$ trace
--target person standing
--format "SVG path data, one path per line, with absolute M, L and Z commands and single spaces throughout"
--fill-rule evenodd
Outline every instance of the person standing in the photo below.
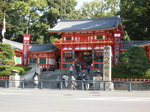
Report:
M 68 85 L 68 82 L 69 78 L 65 73 L 62 78 L 63 78 L 64 85 L 67 89 Z
M 61 82 L 60 76 L 58 76 L 57 79 L 57 88 L 60 88 Z
M 88 74 L 90 74 L 90 65 L 88 65 L 87 68 Z
M 80 65 L 78 64 L 77 63 L 76 70 L 77 75 L 79 75 L 80 69 Z
M 75 90 L 76 82 L 74 76 L 72 76 L 71 79 L 71 90 Z
M 39 83 L 39 80 L 37 72 L 34 77 L 34 87 L 37 88 Z
M 70 75 L 71 77 L 72 75 L 73 69 L 72 64 L 69 69 Z

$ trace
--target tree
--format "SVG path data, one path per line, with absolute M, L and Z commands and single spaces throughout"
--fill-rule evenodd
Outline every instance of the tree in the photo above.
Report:
M 8 0 L 2 0 L 4 1 L 0 1 L 1 5 L 0 10 L 0 20 L 1 24 L 3 20 L 3 13 L 5 9 L 6 17 L 6 29 L 5 38 L 7 38 L 15 41 L 22 42 L 23 40 L 23 34 L 25 34 L 28 30 L 28 32 L 31 36 L 31 42 L 32 44 L 37 43 L 43 44 L 44 43 L 50 43 L 51 41 L 50 37 L 52 36 L 52 37 L 56 36 L 56 37 L 60 38 L 60 35 L 53 34 L 49 34 L 47 31 L 48 28 L 52 28 L 56 24 L 58 19 L 76 19 L 81 18 L 80 12 L 75 10 L 76 2 L 75 0 Z M 1 25 L 1 27 L 0 30 L 2 27 Z
M 125 52 L 120 53 L 119 56 L 119 60 L 120 64 L 119 65 L 125 64 L 125 66 L 124 66 L 126 70 L 127 70 L 129 74 L 134 75 L 138 75 L 140 77 L 141 75 L 141 77 L 145 75 L 146 71 L 148 70 L 150 66 L 148 58 L 145 54 L 145 52 L 144 48 L 136 46 L 130 49 Z
M 4 12 L 7 12 L 5 11 L 9 10 L 9 5 L 6 1 L 5 3 L 5 0 L 1 0 L 0 3 L 1 4 L 0 9 L 0 31 L 2 31 L 2 27 L 3 23 Z M 8 17 L 7 13 L 5 13 L 5 18 L 7 19 Z M 0 35 L 0 42 L 2 39 L 2 35 Z M 10 26 L 7 22 L 5 23 L 9 26 Z M 9 28 L 9 27 L 8 26 L 8 28 Z
M 91 2 L 85 2 L 82 7 L 81 10 L 81 11 L 84 16 L 86 16 L 86 18 L 92 18 L 101 17 L 110 16 L 114 16 L 118 13 L 119 7 L 119 0 L 94 0 Z
M 120 11 L 119 13 L 123 19 L 123 22 L 124 28 L 128 33 L 128 34 L 132 41 L 133 40 L 149 40 L 150 38 L 150 12 L 149 14 L 150 10 L 150 1 L 148 0 L 120 0 Z
M 48 6 L 46 10 L 43 14 L 40 19 L 40 23 L 41 22 L 46 25 L 48 26 L 46 27 L 45 31 L 49 28 L 55 27 L 54 26 L 58 23 L 56 22 L 60 19 L 77 19 L 82 18 L 82 16 L 80 12 L 76 10 L 75 11 L 75 7 L 77 3 L 75 0 L 47 0 Z M 57 39 L 61 38 L 61 35 L 57 34 L 49 34 L 48 32 L 43 32 L 45 33 L 44 38 L 44 43 L 54 42 L 53 41 L 54 38 L 59 38 Z M 44 31 L 44 29 L 42 30 Z
M 6 3 L 8 8 L 6 9 L 5 7 L 6 19 L 6 30 L 5 37 L 12 40 L 16 40 L 20 42 L 22 42 L 23 33 L 24 34 L 25 34 L 27 30 L 28 28 L 28 30 L 31 35 L 35 33 L 31 31 L 30 27 L 31 27 L 33 23 L 39 22 L 39 20 L 43 11 L 44 11 L 47 6 L 47 4 L 46 0 L 14 0 L 3 0 L 3 2 L 5 5 Z
M 13 63 L 14 61 L 14 57 L 15 55 L 14 50 L 11 45 L 4 43 L 0 43 L 0 49 L 1 53 L 0 51 L 0 57 L 2 61 L 3 64 L 7 63 L 5 62 L 9 62 Z

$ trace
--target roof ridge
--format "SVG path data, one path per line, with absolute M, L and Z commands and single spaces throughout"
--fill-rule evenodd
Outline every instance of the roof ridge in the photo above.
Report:
M 16 41 L 14 41 L 4 38 L 4 42 L 5 40 L 8 41 L 21 44 L 24 44 Z
M 65 22 L 69 21 L 67 22 L 71 21 L 69 22 L 74 21 L 82 21 L 95 20 L 101 20 L 106 19 L 104 20 L 115 19 L 113 18 L 117 19 L 121 19 L 121 16 L 120 18 L 116 16 L 110 16 L 106 17 L 93 18 L 87 19 L 89 18 L 85 19 L 62 19 L 57 23 L 61 22 Z
M 54 45 L 51 43 L 47 43 L 45 44 L 29 44 L 32 45 Z

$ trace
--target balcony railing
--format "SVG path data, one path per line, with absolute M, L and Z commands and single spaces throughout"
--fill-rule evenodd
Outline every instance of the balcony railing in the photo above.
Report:
M 95 43 L 113 43 L 113 40 L 111 39 L 103 39 L 89 40 L 85 40 L 81 39 L 83 40 L 64 40 L 66 41 L 62 40 L 58 40 L 54 41 L 54 44 L 74 44 L 72 43 L 77 44 L 82 44 Z

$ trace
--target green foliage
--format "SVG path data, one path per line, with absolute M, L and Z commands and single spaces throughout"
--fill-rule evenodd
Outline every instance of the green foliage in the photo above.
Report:
M 3 71 L 0 71 L 0 76 L 10 76 L 11 74 L 11 72 L 7 70 Z
M 122 40 L 125 40 L 130 41 L 131 40 L 126 30 L 125 33 L 124 37 L 122 37 Z
M 28 32 L 31 36 L 31 43 L 34 44 L 38 44 L 49 43 L 51 42 L 49 38 L 52 36 L 54 36 L 54 38 L 56 34 L 51 34 L 47 32 L 47 29 L 52 27 L 56 24 L 58 19 L 75 19 L 82 18 L 80 12 L 75 10 L 75 7 L 77 3 L 76 0 L 8 0 L 2 0 L 4 1 L 0 1 L 1 5 L 0 10 L 0 25 L 2 25 L 3 17 L 3 13 L 5 9 L 6 17 L 5 15 L 6 21 L 6 29 L 5 38 L 21 42 L 23 41 L 23 33 L 24 35 L 27 31 L 28 28 Z M 0 41 L 2 38 L 0 34 L 0 36 Z M 2 27 L 3 26 L 0 26 L 0 31 Z M 57 36 L 56 37 L 60 38 L 61 37 Z
M 32 44 L 45 43 L 49 43 L 52 41 L 48 38 L 52 37 L 61 38 L 55 34 L 51 34 L 47 32 L 47 29 L 50 28 L 54 27 L 56 24 L 58 19 L 73 19 L 92 18 L 108 16 L 113 16 L 119 14 L 120 14 L 123 19 L 123 23 L 125 31 L 125 35 L 124 40 L 149 40 L 150 38 L 150 17 L 149 13 L 150 7 L 150 1 L 148 0 L 133 0 L 135 1 L 129 0 L 94 0 L 91 2 L 85 2 L 80 10 L 76 10 L 75 7 L 77 4 L 76 0 L 1 0 L 0 3 L 1 4 L 0 11 L 0 31 L 1 31 L 3 19 L 4 12 L 5 12 L 6 24 L 6 29 L 5 38 L 18 41 L 18 42 L 22 42 L 23 41 L 22 37 L 26 32 L 28 28 L 28 32 L 31 36 L 31 42 Z M 0 34 L 0 39 L 1 41 L 2 37 Z
M 4 43 L 0 43 L 0 51 L 3 51 L 1 52 L 0 53 L 0 57 L 2 60 L 2 62 L 3 64 L 8 63 L 14 63 L 14 59 L 13 58 L 15 55 L 14 50 L 11 45 Z
M 129 74 L 126 68 L 126 65 L 124 64 L 120 64 L 112 68 L 112 77 L 115 78 L 127 78 L 128 74 Z
M 150 12 L 149 14 L 150 10 L 150 0 L 120 0 L 120 11 L 119 13 L 123 19 L 123 22 L 124 28 L 128 33 L 128 34 L 132 41 L 133 40 L 149 40 L 150 38 Z
M 146 78 L 150 78 L 150 69 L 148 69 L 145 74 L 144 77 Z
M 127 76 L 129 78 L 144 78 L 149 76 L 149 72 L 150 64 L 148 58 L 149 57 L 146 57 L 145 53 L 144 48 L 135 46 L 136 47 L 134 47 L 130 49 L 125 52 L 120 53 L 119 58 L 119 65 L 118 65 L 114 67 L 113 68 L 113 75 L 114 77 L 118 76 L 121 77 L 125 77 Z
M 27 67 L 20 65 L 22 66 L 18 65 L 8 66 L 9 65 L 6 66 L 5 64 L 4 66 L 0 66 L 0 76 L 10 76 L 11 75 L 11 71 L 14 70 L 18 70 L 19 71 L 19 75 L 20 75 L 31 69 L 31 67 Z
M 88 18 L 104 17 L 107 16 L 114 16 L 118 13 L 119 1 L 120 0 L 94 0 L 91 2 L 85 2 L 82 7 L 81 10 L 81 11 L 85 17 L 86 16 Z

